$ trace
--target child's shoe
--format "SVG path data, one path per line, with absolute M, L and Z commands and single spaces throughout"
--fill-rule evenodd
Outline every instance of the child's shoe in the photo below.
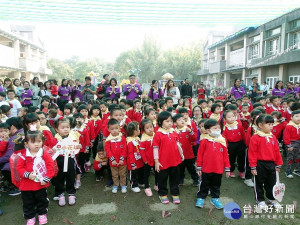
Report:
M 258 203 L 257 206 L 258 208 L 262 210 L 263 209 L 269 208 L 268 207 L 265 202 L 266 201 L 262 201 Z
M 91 166 L 91 162 L 89 161 L 85 163 L 86 165 L 86 166 L 90 167 Z
M 106 183 L 106 187 L 111 187 L 113 184 L 113 182 L 110 178 Z
M 27 225 L 35 225 L 36 219 L 37 218 L 33 218 L 31 219 L 27 219 Z
M 172 196 L 173 200 L 173 204 L 180 204 L 180 201 L 179 196 Z
M 224 208 L 223 204 L 219 201 L 219 198 L 213 198 L 209 201 L 218 209 L 220 209 Z
M 80 180 L 76 180 L 75 183 L 74 188 L 75 186 L 76 191 L 77 190 L 79 189 L 81 185 L 81 181 Z
M 132 190 L 132 191 L 136 193 L 139 193 L 141 191 L 139 187 L 135 187 L 130 189 Z
M 54 196 L 53 199 L 54 201 L 58 201 L 59 199 L 59 197 L 58 196 Z
M 281 207 L 280 203 L 278 201 L 274 200 L 268 200 L 268 203 L 275 207 L 276 208 L 277 208 Z
M 197 179 L 193 181 L 193 186 L 198 187 L 199 185 L 199 180 Z
M 286 171 L 286 177 L 292 179 L 293 177 L 292 172 L 290 171 Z
M 65 206 L 66 202 L 65 200 L 65 196 L 60 196 L 58 200 L 59 207 L 60 206 L 62 207 Z
M 118 186 L 113 186 L 112 189 L 112 193 L 115 193 L 113 194 L 117 193 L 118 189 Z
M 39 225 L 42 225 L 47 224 L 48 220 L 47 219 L 47 215 L 45 214 L 43 215 L 38 215 L 39 223 Z
M 146 195 L 149 197 L 151 197 L 153 195 L 151 189 L 152 188 L 147 188 L 144 190 Z
M 204 204 L 204 202 L 205 200 L 201 198 L 197 198 L 197 200 L 195 206 L 201 208 L 203 208 Z
M 86 165 L 85 166 L 85 172 L 90 172 L 90 166 Z
M 145 188 L 145 184 L 138 184 L 139 188 Z
M 68 198 L 68 204 L 71 206 L 75 204 L 77 202 L 75 201 L 76 197 L 74 195 L 70 195 Z
M 121 189 L 121 193 L 127 193 L 127 186 L 122 186 Z
M 184 185 L 184 179 L 180 179 L 179 181 L 179 185 L 182 186 Z
M 162 204 L 169 204 L 169 200 L 167 196 L 159 196 L 159 198 Z
M 300 176 L 300 171 L 296 169 L 294 169 L 293 174 L 298 175 L 296 176 Z
M 96 177 L 96 182 L 98 182 L 102 180 L 103 180 L 103 176 L 99 176 L 101 177 Z
M 252 179 L 245 179 L 244 183 L 249 187 L 254 187 L 254 183 L 253 183 Z
M 245 173 L 243 172 L 238 172 L 238 174 L 241 179 L 245 179 Z
M 156 191 L 158 191 L 158 185 L 154 185 L 153 189 Z
M 230 177 L 235 178 L 236 177 L 234 172 L 230 172 Z

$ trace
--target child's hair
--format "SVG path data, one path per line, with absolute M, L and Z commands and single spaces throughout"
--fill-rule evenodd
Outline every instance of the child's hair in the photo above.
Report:
M 214 126 L 218 125 L 218 121 L 214 119 L 208 119 L 204 124 L 204 128 L 207 130 Z
M 41 104 L 45 101 L 48 102 L 50 105 L 50 99 L 48 98 L 42 98 L 40 108 L 40 110 L 43 110 L 44 108 L 45 107 Z
M 193 107 L 192 112 L 193 114 L 196 108 L 199 108 L 200 110 L 201 116 L 202 114 L 202 110 L 200 106 L 198 105 L 197 105 Z
M 242 104 L 242 107 L 249 107 L 249 105 L 247 104 Z M 254 109 L 254 104 L 253 107 Z M 256 103 L 255 102 L 255 104 L 256 104 Z M 260 103 L 259 102 L 259 104 L 260 104 Z
M 258 110 L 255 110 L 251 111 L 250 115 L 251 123 L 251 132 L 250 134 L 252 137 L 253 133 L 253 125 L 257 125 L 258 124 L 254 122 L 256 122 L 256 118 L 259 118 L 257 117 L 263 113 L 261 111 L 257 109 Z
M 200 105 L 203 103 L 208 103 L 206 100 L 202 99 L 198 101 L 197 104 Z
M 280 98 L 278 96 L 274 95 L 270 97 L 270 101 L 272 104 L 274 100 Z
M 300 103 L 298 102 L 296 102 L 292 104 L 291 109 L 293 111 L 299 110 L 300 108 Z
M 37 131 L 28 131 L 25 133 L 25 137 L 24 142 L 28 142 L 31 141 L 33 143 L 38 139 L 42 140 L 43 142 L 45 139 L 42 133 L 43 132 Z
M 153 125 L 152 121 L 149 119 L 143 119 L 142 121 L 141 119 L 140 127 L 141 125 L 141 129 L 144 133 L 145 129 L 144 128 L 146 124 L 152 123 L 151 124 Z
M 69 119 L 70 124 L 70 128 L 72 129 L 76 127 L 76 123 L 77 123 L 76 119 L 73 117 L 67 117 L 68 121 Z
M 93 111 L 94 109 L 98 109 L 99 111 L 99 115 L 102 119 L 100 107 L 98 104 L 94 104 L 94 106 L 93 104 L 89 112 L 89 116 L 92 116 L 93 115 Z
M 19 117 L 10 117 L 12 118 L 8 118 L 6 121 L 6 122 L 10 127 L 13 126 L 17 128 L 15 129 L 19 129 L 18 130 L 23 128 L 22 119 Z
M 227 104 L 226 109 L 232 111 L 237 110 L 237 107 L 235 105 L 231 104 L 229 105 L 228 106 Z
M 256 102 L 258 102 L 262 100 L 265 100 L 265 97 L 261 96 L 260 97 L 256 97 Z
M 160 100 L 159 103 L 159 108 L 161 108 L 166 104 L 165 100 Z
M 265 114 L 261 114 L 257 119 L 256 121 L 257 127 L 261 122 L 261 124 L 274 123 L 274 118 L 270 115 Z
M 24 132 L 27 132 L 28 128 L 27 127 L 29 123 L 32 123 L 40 120 L 37 114 L 35 113 L 29 113 L 25 115 L 23 121 L 24 128 Z
M 114 112 L 118 111 L 122 111 L 121 110 L 118 105 L 116 108 L 112 108 L 110 111 L 110 113 L 111 117 L 114 113 Z
M 165 99 L 165 103 L 168 103 L 166 102 L 171 100 L 173 103 L 173 99 L 170 97 L 166 97 Z
M 149 109 L 145 110 L 144 114 L 146 117 L 150 115 L 149 114 L 153 111 L 155 112 L 156 111 L 152 108 L 147 108 Z
M 97 104 L 97 101 L 95 100 L 90 100 L 89 99 L 88 104 L 92 105 Z
M 80 112 L 82 110 L 87 110 L 88 112 L 88 106 L 86 105 L 80 105 L 77 110 L 77 112 Z
M 27 115 L 28 111 L 28 108 L 27 107 L 23 107 L 21 108 Z
M 3 114 L 7 114 L 10 110 L 11 109 L 10 106 L 6 105 L 2 105 L 0 108 Z
M 177 110 L 173 107 L 168 107 L 166 111 L 170 112 L 170 114 L 173 110 Z
M 119 99 L 116 97 L 112 99 L 112 102 L 116 101 L 116 104 L 119 104 Z
M 183 105 L 183 107 L 186 107 L 186 103 L 189 103 L 190 105 L 190 102 L 188 98 L 184 98 Z
M 242 99 L 246 98 L 250 99 L 250 96 L 248 95 L 243 95 Z
M 80 113 L 75 113 L 73 116 L 74 119 L 80 118 L 84 118 L 84 116 Z
M 257 102 L 258 103 L 254 103 L 253 105 L 253 109 L 254 109 L 258 107 L 263 107 L 263 105 L 262 104 Z
M 71 127 L 70 120 L 66 118 L 62 118 L 57 120 L 54 122 L 54 127 L 57 129 L 61 123 L 68 123 Z
M 6 94 L 7 92 L 7 94 L 11 92 L 12 93 L 16 94 L 14 90 L 10 89 L 8 90 L 7 90 Z
M 55 118 L 57 115 L 57 110 L 53 109 L 50 109 L 48 112 L 48 113 L 51 118 Z
M 108 104 L 106 102 L 102 101 L 99 103 L 99 107 L 101 105 L 106 105 L 104 106 L 108 107 Z
M 103 143 L 104 142 L 100 141 L 97 146 L 97 152 L 104 152 L 104 148 Z
M 215 103 L 211 106 L 211 112 L 214 113 L 215 113 L 215 111 L 217 107 L 221 107 L 219 104 Z
M 136 103 L 141 103 L 141 100 L 137 99 L 134 101 L 134 105 L 136 105 Z
M 124 103 L 126 105 L 127 102 L 126 99 L 122 99 L 121 98 L 120 103 Z
M 172 119 L 174 123 L 179 119 L 184 117 L 183 116 L 182 114 L 181 114 L 177 114 L 173 116 Z
M 110 126 L 117 125 L 119 126 L 119 124 L 118 120 L 114 119 L 110 119 L 108 122 L 107 126 L 109 129 Z
M 0 96 L 2 97 L 6 97 L 6 94 L 4 92 L 0 92 Z
M 4 129 L 8 129 L 9 131 L 10 127 L 7 123 L 0 123 L 0 128 Z
M 295 102 L 295 99 L 291 98 L 287 99 L 287 104 L 290 104 L 291 102 Z
M 282 115 L 282 113 L 278 111 L 273 111 L 271 114 L 272 118 L 274 116 L 276 116 L 277 119 L 280 119 Z
M 300 114 L 300 110 L 296 110 L 292 112 L 292 117 L 295 115 Z
M 131 121 L 128 125 L 127 123 L 126 131 L 127 137 L 132 137 L 134 135 L 134 131 L 136 131 L 139 127 L 139 126 L 138 122 L 134 121 L 132 123 Z
M 50 109 L 54 109 L 57 110 L 58 108 L 58 106 L 54 104 L 51 104 L 51 106 L 50 104 L 48 108 Z
M 202 119 L 198 122 L 198 126 L 203 123 L 204 123 L 209 119 L 205 118 L 203 119 Z
M 64 107 L 64 109 L 69 109 L 71 113 L 73 112 L 73 108 L 72 104 L 67 103 Z
M 163 121 L 166 120 L 171 117 L 171 113 L 166 111 L 164 111 L 159 114 L 157 119 L 157 123 L 159 127 L 162 127 Z
M 134 105 L 134 104 L 133 100 L 130 99 L 126 101 L 126 104 L 130 106 L 131 107 L 135 106 Z
M 114 109 L 121 109 L 118 107 L 120 106 L 116 104 L 112 104 L 108 106 L 108 110 L 110 113 L 111 115 L 111 111 Z
M 39 109 L 37 106 L 30 106 L 28 112 L 30 113 L 34 112 Z M 49 108 L 50 108 L 50 107 L 49 106 Z
M 188 113 L 188 110 L 185 108 L 179 108 L 178 111 L 179 114 L 186 113 Z
M 122 105 L 119 105 L 119 107 L 121 110 L 125 110 L 126 112 L 126 106 Z

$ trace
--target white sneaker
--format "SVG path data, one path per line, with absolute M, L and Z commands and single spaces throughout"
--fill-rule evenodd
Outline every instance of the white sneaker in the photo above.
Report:
M 268 207 L 265 202 L 266 201 L 262 201 L 260 202 L 259 202 L 257 206 L 258 206 L 258 208 L 262 210 L 263 209 L 269 208 Z
M 139 187 L 135 187 L 130 189 L 132 190 L 132 191 L 136 193 L 139 193 L 141 191 Z
M 80 188 L 81 185 L 81 181 L 77 180 L 76 181 L 74 186 L 76 190 Z
M 254 187 L 254 183 L 253 183 L 252 179 L 245 179 L 244 183 L 249 187 Z
M 281 206 L 281 204 L 276 200 L 269 200 L 268 203 L 275 207 L 276 208 L 282 207 Z

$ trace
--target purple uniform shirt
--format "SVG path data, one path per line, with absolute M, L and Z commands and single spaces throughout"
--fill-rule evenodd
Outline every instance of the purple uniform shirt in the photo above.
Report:
M 4 92 L 5 94 L 5 91 L 3 87 L 1 85 L 0 88 L 0 92 Z
M 118 97 L 115 93 L 113 93 L 109 95 L 110 99 L 119 98 L 120 94 Z M 112 91 L 112 87 L 110 86 L 109 85 L 106 89 L 106 93 L 110 93 Z M 118 94 L 122 93 L 121 92 L 119 87 L 115 87 L 115 92 Z
M 58 95 L 59 93 L 60 99 L 61 99 L 69 101 L 70 99 L 71 88 L 68 86 L 65 87 L 61 86 L 60 86 L 58 90 Z M 64 96 L 66 94 L 69 96 Z
M 299 91 L 295 88 L 291 89 L 286 89 L 286 94 L 294 94 L 292 95 L 296 96 L 296 93 Z
M 285 89 L 283 88 L 284 89 L 280 89 L 274 88 L 272 91 L 272 95 L 274 95 L 284 97 L 285 93 Z
M 23 101 L 23 105 L 28 105 L 32 104 L 32 100 L 28 100 L 24 100 L 26 98 L 30 98 L 32 99 L 33 95 L 33 94 L 32 90 L 28 89 L 24 89 L 21 93 L 21 99 L 25 101 Z
M 135 100 L 136 97 L 139 97 L 140 94 L 142 94 L 142 90 L 139 84 L 133 84 L 135 85 L 128 84 L 124 86 L 124 90 L 123 91 L 126 96 L 126 100 L 132 99 L 130 100 Z M 132 88 L 130 92 L 128 93 L 129 90 L 132 85 Z M 136 92 L 137 90 L 138 92 L 138 93 Z
M 164 96 L 164 93 L 162 89 L 160 89 L 156 90 L 151 88 L 149 91 L 148 95 L 150 99 L 151 98 L 153 100 L 158 99 L 162 96 Z
M 82 88 L 80 84 L 79 86 L 76 87 L 75 85 L 73 88 L 74 96 L 74 100 L 75 98 L 79 98 L 81 102 L 82 100 L 83 102 L 83 95 L 81 93 Z
M 233 95 L 235 99 L 242 98 L 242 96 L 246 94 L 246 93 L 243 87 L 239 86 L 241 87 L 232 87 L 231 91 L 231 95 Z

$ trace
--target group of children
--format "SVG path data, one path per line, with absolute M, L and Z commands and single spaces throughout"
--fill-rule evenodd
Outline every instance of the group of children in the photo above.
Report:
M 81 179 L 93 164 L 97 181 L 103 180 L 105 170 L 107 170 L 107 187 L 112 187 L 112 193 L 126 193 L 128 180 L 133 192 L 138 193 L 143 187 L 146 196 L 152 196 L 152 186 L 158 193 L 161 203 L 168 204 L 168 181 L 173 204 L 180 204 L 180 193 L 179 186 L 183 185 L 185 180 L 185 168 L 189 172 L 194 186 L 198 186 L 196 206 L 202 208 L 206 197 L 210 192 L 212 204 L 219 209 L 224 208 L 219 199 L 222 175 L 225 171 L 226 177 L 235 177 L 235 168 L 237 163 L 238 176 L 243 179 L 246 185 L 255 189 L 255 197 L 259 207 L 266 207 L 264 191 L 270 204 L 277 207 L 279 203 L 273 198 L 272 189 L 276 181 L 276 171 L 279 172 L 283 163 L 279 148 L 282 145 L 287 158 L 286 172 L 287 178 L 292 178 L 294 174 L 299 176 L 300 103 L 291 96 L 281 99 L 277 96 L 258 97 L 253 105 L 248 95 L 234 101 L 208 100 L 202 99 L 192 108 L 191 99 L 187 98 L 178 101 L 179 105 L 174 105 L 171 97 L 153 101 L 137 98 L 133 101 L 123 99 L 114 103 L 110 98 L 105 98 L 100 101 L 90 100 L 87 105 L 83 102 L 65 104 L 63 113 L 45 97 L 42 101 L 41 108 L 29 112 L 24 109 L 18 117 L 12 117 L 0 124 L 0 166 L 1 172 L 8 182 L 20 190 L 22 194 L 24 216 L 28 225 L 35 224 L 35 215 L 38 214 L 39 224 L 46 224 L 48 203 L 46 190 L 51 182 L 55 190 L 54 198 L 60 206 L 66 206 L 66 191 L 69 206 L 76 203 L 76 192 L 82 185 Z M 62 152 L 57 152 L 57 145 L 65 139 L 70 139 L 76 146 L 78 154 L 70 155 L 67 162 Z M 154 184 L 148 182 L 152 170 L 154 174 Z M 24 136 L 24 140 L 18 140 Z

